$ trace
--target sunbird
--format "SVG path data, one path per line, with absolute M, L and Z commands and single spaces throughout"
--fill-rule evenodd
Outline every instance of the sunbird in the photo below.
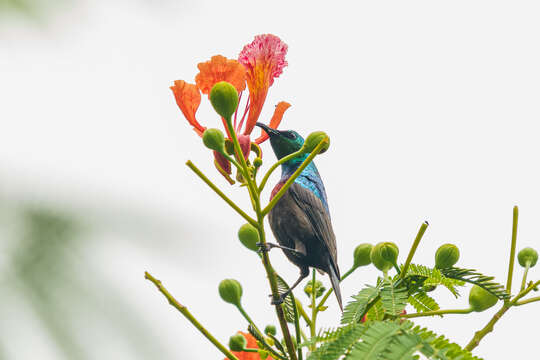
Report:
M 300 268 L 300 277 L 285 293 L 281 294 L 279 299 L 273 299 L 273 304 L 279 304 L 310 273 L 309 268 L 311 267 L 328 274 L 340 308 L 343 312 L 342 302 L 339 284 L 340 280 L 340 273 L 337 262 L 337 253 L 335 236 L 333 231 L 324 184 L 314 163 L 312 161 L 300 174 L 279 200 L 269 213 L 269 222 L 273 233 L 279 245 L 270 243 L 261 251 L 268 251 L 274 247 L 281 248 L 289 260 Z M 262 128 L 269 136 L 272 148 L 276 157 L 280 159 L 301 149 L 305 140 L 294 130 L 279 131 L 261 123 L 255 123 L 258 127 Z M 310 154 L 302 154 L 281 164 L 282 176 L 271 192 L 272 199 Z

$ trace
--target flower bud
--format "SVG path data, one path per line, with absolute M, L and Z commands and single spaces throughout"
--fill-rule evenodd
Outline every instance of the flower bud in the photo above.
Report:
M 238 93 L 235 87 L 231 84 L 224 81 L 222 81 L 215 84 L 212 88 L 209 95 L 211 103 L 217 113 L 226 119 L 230 119 L 231 115 L 235 112 L 238 105 Z
M 268 335 L 270 334 L 271 335 L 275 336 L 277 334 L 276 327 L 273 325 L 267 325 L 264 330 L 264 333 Z
M 238 237 L 241 243 L 247 248 L 254 251 L 258 251 L 258 247 L 257 244 L 260 240 L 258 230 L 252 225 L 248 223 L 242 225 L 238 231 Z
M 371 249 L 370 256 L 371 260 L 375 267 L 382 271 L 386 271 L 390 269 L 396 261 L 399 252 L 398 248 L 394 243 L 390 242 L 381 242 L 376 245 Z
M 493 306 L 497 303 L 498 299 L 497 297 L 484 289 L 476 285 L 474 285 L 471 289 L 469 296 L 469 303 L 472 309 L 477 312 L 481 312 Z
M 370 254 L 373 246 L 368 243 L 364 243 L 359 245 L 354 249 L 354 262 L 353 267 L 356 268 L 361 266 L 365 266 L 370 264 L 371 262 Z
M 247 344 L 247 340 L 245 338 L 242 334 L 236 334 L 232 336 L 231 336 L 229 340 L 229 348 L 230 350 L 239 352 L 242 351 L 246 348 Z
M 204 131 L 202 139 L 205 146 L 210 149 L 222 153 L 224 150 L 224 146 L 225 142 L 224 135 L 219 129 L 211 128 Z
M 322 131 L 315 131 L 308 135 L 308 136 L 305 141 L 303 146 L 302 149 L 305 153 L 311 153 L 321 141 L 328 137 L 326 133 Z M 328 139 L 326 143 L 323 146 L 319 154 L 321 154 L 327 151 L 330 145 L 330 140 Z
M 317 280 L 315 282 L 315 297 L 317 298 L 323 295 L 323 294 L 326 290 L 321 281 Z M 305 286 L 304 291 L 308 297 L 311 297 L 313 290 L 313 281 L 308 281 L 307 285 Z
M 262 166 L 263 162 L 261 158 L 260 157 L 256 157 L 253 161 L 253 163 L 254 167 L 258 168 L 258 167 Z
M 455 245 L 451 244 L 445 244 L 440 246 L 436 252 L 435 257 L 435 266 L 440 269 L 445 268 L 449 268 L 455 265 L 459 259 L 460 254 L 459 250 Z
M 242 287 L 240 283 L 236 280 L 232 279 L 225 279 L 220 282 L 218 289 L 221 297 L 225 302 L 233 304 L 240 307 L 240 303 L 242 295 Z
M 519 264 L 523 267 L 526 267 L 528 262 L 530 268 L 534 267 L 536 264 L 538 259 L 538 255 L 537 251 L 529 247 L 523 249 L 519 252 L 517 256 Z

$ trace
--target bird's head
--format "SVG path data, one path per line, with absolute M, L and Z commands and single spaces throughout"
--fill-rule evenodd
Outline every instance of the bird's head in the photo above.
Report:
M 277 158 L 280 159 L 292 153 L 296 152 L 301 149 L 304 143 L 304 139 L 295 131 L 291 130 L 282 130 L 282 131 L 271 128 L 264 124 L 257 122 L 256 125 L 264 130 L 269 136 L 272 148 Z

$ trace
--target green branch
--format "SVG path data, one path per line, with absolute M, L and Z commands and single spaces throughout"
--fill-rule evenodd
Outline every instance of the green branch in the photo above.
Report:
M 262 210 L 262 215 L 265 216 L 275 205 L 305 168 L 309 165 L 313 159 L 323 148 L 329 141 L 329 137 L 325 137 L 315 148 L 312 153 L 308 156 L 295 172 L 291 176 L 284 185 L 272 199 L 268 205 Z
M 160 280 L 158 280 L 151 275 L 147 272 L 145 272 L 145 279 L 150 280 L 165 297 L 171 305 L 175 308 L 195 326 L 200 332 L 230 360 L 238 360 L 238 358 L 233 354 L 202 326 L 195 317 L 191 314 L 187 308 L 179 303 L 167 290 L 162 284 Z
M 540 301 L 540 295 L 539 297 L 535 297 L 520 301 L 516 302 L 516 304 L 514 305 L 519 306 L 524 305 L 528 303 L 537 302 L 535 301 Z
M 197 175 L 228 204 L 240 215 L 252 225 L 257 227 L 258 223 L 248 215 L 241 209 L 230 199 L 214 184 L 190 161 L 186 161 L 186 165 Z
M 401 318 L 414 318 L 418 317 L 435 316 L 447 314 L 468 314 L 472 312 L 473 311 L 470 307 L 469 309 L 456 309 L 438 310 L 422 312 L 418 313 L 404 314 L 400 315 Z
M 257 190 L 261 193 L 264 188 L 265 185 L 273 171 L 280 165 L 298 156 L 303 154 L 303 150 L 301 150 L 294 153 L 288 155 L 282 158 L 271 166 L 264 176 Z
M 399 277 L 403 279 L 406 276 L 408 268 L 416 251 L 419 244 L 428 226 L 428 222 L 426 220 L 421 226 L 418 232 L 414 241 L 402 270 Z
M 510 257 L 508 275 L 506 287 L 508 294 L 511 294 L 514 265 L 516 246 L 517 233 L 518 219 L 519 212 L 517 206 L 514 206 L 513 211 L 512 235 L 511 242 Z

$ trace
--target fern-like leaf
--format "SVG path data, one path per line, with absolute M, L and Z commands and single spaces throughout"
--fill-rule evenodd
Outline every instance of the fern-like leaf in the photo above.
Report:
M 416 310 L 418 312 L 422 312 L 439 310 L 440 308 L 437 302 L 432 298 L 424 292 L 418 292 L 420 293 L 413 294 L 409 296 L 408 301 Z
M 383 320 L 385 314 L 381 301 L 376 301 L 373 305 L 369 310 L 366 315 L 367 320 Z
M 405 308 L 407 304 L 408 300 L 408 293 L 406 287 L 396 287 L 395 283 L 389 281 L 385 281 L 382 289 L 380 293 L 382 306 L 385 312 L 390 315 L 397 315 L 401 313 Z
M 445 268 L 440 270 L 443 275 L 447 278 L 455 279 L 477 285 L 477 286 L 481 287 L 495 296 L 502 300 L 506 300 L 510 298 L 510 296 L 506 291 L 504 286 L 494 281 L 494 277 L 490 276 L 486 276 L 480 273 L 473 269 L 466 269 L 451 267 L 453 268 Z
M 464 282 L 460 279 L 447 277 L 441 273 L 439 269 L 434 268 L 430 268 L 423 265 L 410 264 L 407 274 L 408 277 L 417 278 L 422 278 L 424 286 L 433 286 L 442 285 L 446 287 L 455 297 L 459 297 L 459 292 L 457 291 L 456 286 L 463 286 Z
M 368 285 L 369 286 L 363 289 L 356 295 L 352 297 L 353 301 L 349 302 L 345 308 L 341 320 L 341 324 L 347 324 L 359 322 L 366 309 L 367 305 L 372 301 L 379 296 L 381 290 L 377 287 L 373 287 Z
M 294 322 L 294 299 L 291 293 L 290 295 L 286 296 L 282 305 L 281 305 L 284 312 L 285 318 L 287 322 L 292 323 Z M 278 275 L 276 276 L 278 289 L 280 294 L 284 293 L 284 292 L 288 291 L 289 287 L 285 281 Z
M 396 336 L 394 340 L 390 344 L 387 348 L 386 352 L 382 355 L 382 359 L 387 360 L 412 360 L 418 358 L 415 356 L 425 345 L 423 340 L 418 334 L 405 332 L 401 335 Z
M 347 360 L 374 360 L 379 359 L 382 354 L 392 341 L 394 336 L 401 331 L 401 327 L 397 323 L 388 321 L 378 321 L 373 323 L 372 323 L 362 336 L 362 341 L 357 343 L 349 355 L 344 358 Z
M 353 323 L 353 324 L 342 327 L 334 332 L 337 336 L 331 341 L 326 342 L 309 355 L 308 360 L 339 360 L 343 355 L 348 353 L 353 346 L 359 339 L 365 330 L 365 326 L 363 324 Z

